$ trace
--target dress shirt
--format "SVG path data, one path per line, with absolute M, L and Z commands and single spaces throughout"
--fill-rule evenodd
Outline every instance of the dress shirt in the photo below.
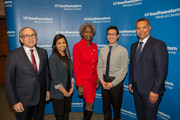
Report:
M 39 67 L 40 63 L 38 54 L 36 48 L 37 47 L 29 48 L 25 46 L 23 46 L 24 49 L 26 54 L 28 57 L 28 58 L 32 64 L 31 55 L 31 54 L 30 50 L 33 49 L 33 53 L 36 61 L 38 71 L 39 71 Z
M 150 36 L 151 35 L 148 36 L 144 39 L 143 40 L 139 40 L 139 42 L 143 42 L 141 51 L 142 51 L 146 43 Z M 138 45 L 137 50 L 140 44 L 138 42 Z
M 118 84 L 122 81 L 123 81 L 126 75 L 128 67 L 128 54 L 127 49 L 118 44 L 114 44 L 112 47 L 110 59 L 109 76 L 111 77 L 115 77 L 115 78 L 112 82 L 113 86 L 119 85 Z M 107 56 L 110 48 L 109 44 L 108 46 L 103 47 L 100 52 L 97 68 L 98 76 L 101 82 L 103 81 L 103 75 L 105 75 L 106 68 Z

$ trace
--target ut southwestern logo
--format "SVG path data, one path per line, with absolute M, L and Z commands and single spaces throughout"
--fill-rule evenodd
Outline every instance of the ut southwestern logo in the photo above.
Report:
M 162 119 L 165 120 L 170 120 L 170 115 L 164 113 L 160 111 L 158 111 L 158 115 L 157 116 Z
M 82 5 L 75 5 L 77 4 L 73 5 L 69 5 L 65 4 L 66 5 L 59 4 L 55 4 L 54 7 L 57 8 L 63 8 L 65 10 L 71 10 L 71 11 L 75 10 L 73 11 L 78 10 L 82 10 Z
M 5 0 L 4 3 L 5 7 L 12 7 L 13 1 L 7 1 Z
M 123 109 L 121 109 L 121 113 L 132 118 L 136 118 L 136 113 L 134 113 L 130 111 Z
M 170 18 L 180 16 L 180 8 L 175 8 L 177 9 L 172 9 L 163 11 L 159 11 L 146 13 L 143 15 L 146 17 L 151 17 L 155 16 L 156 19 L 165 18 Z
M 83 19 L 85 20 L 83 21 L 92 21 L 94 23 L 110 23 L 111 19 L 111 17 L 97 17 L 89 18 L 91 17 L 87 17 Z
M 72 107 L 83 107 L 83 103 L 71 103 Z
M 79 33 L 79 31 L 56 31 L 56 34 L 64 34 L 66 36 L 80 36 Z
M 120 2 L 121 1 L 113 2 L 114 7 L 115 6 L 119 5 L 118 6 L 126 7 L 130 7 L 135 6 L 142 5 L 142 1 L 144 0 L 127 0 Z
M 17 32 L 14 31 L 7 31 L 8 38 L 9 37 L 15 37 L 15 33 Z
M 138 36 L 136 34 L 136 30 L 122 30 L 118 32 L 122 35 L 120 36 Z
M 168 89 L 172 90 L 174 86 L 174 83 L 166 81 L 165 84 L 166 89 Z
M 102 94 L 97 94 L 96 92 L 95 97 L 96 98 L 98 98 L 102 99 Z
M 32 21 L 34 21 L 34 23 L 53 23 L 53 18 L 44 17 L 44 18 L 37 17 L 23 16 L 23 20 Z
M 173 47 L 167 46 L 168 53 L 171 54 L 177 54 L 178 48 L 177 47 Z
M 129 86 L 128 85 L 124 85 L 124 91 L 130 92 L 129 91 Z

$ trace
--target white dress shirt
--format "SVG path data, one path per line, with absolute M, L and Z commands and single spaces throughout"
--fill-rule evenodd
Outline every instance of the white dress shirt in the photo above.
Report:
M 33 49 L 33 53 L 36 61 L 38 72 L 39 70 L 40 61 L 39 58 L 36 48 L 37 47 L 29 48 L 25 46 L 23 46 L 24 50 L 25 50 L 26 54 L 28 57 L 31 63 L 32 63 L 31 57 L 31 53 L 30 50 Z
M 143 40 L 139 40 L 139 42 L 143 42 L 142 46 L 141 51 L 143 50 L 144 46 L 149 38 L 150 36 L 151 35 L 148 36 L 144 39 Z M 140 44 L 138 42 L 138 45 L 137 50 Z

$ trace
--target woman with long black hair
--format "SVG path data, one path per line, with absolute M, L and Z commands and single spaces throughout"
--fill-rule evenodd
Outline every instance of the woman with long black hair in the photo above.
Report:
M 53 44 L 52 47 L 52 53 L 49 59 L 49 63 L 51 78 L 52 80 L 50 92 L 51 99 L 53 104 L 54 112 L 56 119 L 57 120 L 68 120 L 69 118 L 69 113 L 71 109 L 72 95 L 72 94 L 74 90 L 74 82 L 72 79 L 73 68 L 71 59 L 68 47 L 68 44 L 66 39 L 64 35 L 60 34 L 57 34 L 54 38 Z

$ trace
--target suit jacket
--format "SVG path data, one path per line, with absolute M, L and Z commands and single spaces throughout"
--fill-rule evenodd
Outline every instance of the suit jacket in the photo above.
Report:
M 7 60 L 6 64 L 5 75 L 6 87 L 9 100 L 11 105 L 13 105 L 19 102 L 23 102 L 21 103 L 26 106 L 31 106 L 36 105 L 40 102 L 45 102 L 46 92 L 48 89 L 49 91 L 49 73 L 48 62 L 48 58 L 46 50 L 42 49 L 43 48 L 36 47 L 39 56 L 40 62 L 39 71 L 37 72 L 34 68 L 32 64 L 28 58 L 23 47 L 20 47 L 11 52 L 7 55 Z
M 49 63 L 50 73 L 52 81 L 50 90 L 51 98 L 58 99 L 62 99 L 64 98 L 64 94 L 58 89 L 55 89 L 56 84 L 57 85 L 61 85 L 59 84 L 63 85 L 64 88 L 66 88 L 67 83 L 68 79 L 68 75 L 67 70 L 65 63 L 64 63 L 60 60 L 56 54 L 52 53 L 49 59 Z M 70 87 L 71 85 L 71 81 L 73 72 L 72 68 L 70 68 Z
M 145 45 L 141 53 L 137 62 L 135 61 L 136 59 L 136 52 L 138 44 L 138 42 L 134 42 L 136 43 L 132 44 L 130 54 L 130 62 L 129 83 L 132 84 L 135 79 L 137 86 L 137 87 L 140 92 L 144 94 L 148 94 L 151 91 L 160 95 L 162 95 L 165 89 L 165 82 L 168 70 L 168 53 L 167 48 L 164 42 L 151 37 L 152 36 L 150 36 Z
M 87 42 L 86 42 L 83 37 L 80 42 L 76 43 L 73 48 L 73 60 L 74 72 L 76 84 L 77 86 L 81 86 L 82 84 L 82 80 L 84 79 L 89 80 L 94 80 L 96 81 L 98 79 L 97 70 L 98 55 L 97 46 L 95 43 L 90 42 L 91 44 L 91 46 L 87 46 Z

